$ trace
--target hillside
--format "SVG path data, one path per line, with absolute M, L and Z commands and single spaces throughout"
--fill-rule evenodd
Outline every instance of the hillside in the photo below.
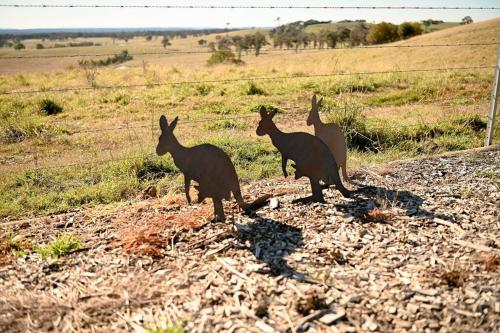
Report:
M 332 52 L 305 53 L 291 56 L 286 63 L 299 63 L 308 67 L 311 72 L 319 72 L 335 66 L 337 70 L 344 71 L 371 70 L 375 71 L 399 68 L 442 67 L 454 67 L 484 65 L 493 65 L 496 58 L 496 45 L 476 46 L 456 48 L 436 47 L 404 49 L 349 49 Z M 464 43 L 491 43 L 498 42 L 500 34 L 500 18 L 463 26 L 459 26 L 430 33 L 390 44 L 386 44 L 382 46 L 399 45 L 459 44 Z

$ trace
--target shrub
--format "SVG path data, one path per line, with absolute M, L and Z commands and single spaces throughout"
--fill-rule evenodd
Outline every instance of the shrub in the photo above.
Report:
M 398 26 L 391 23 L 381 22 L 382 23 L 372 25 L 368 33 L 367 37 L 367 41 L 371 44 L 378 44 L 392 42 L 397 40 L 399 36 L 398 33 Z
M 142 180 L 156 180 L 164 177 L 167 175 L 177 173 L 176 169 L 171 160 L 165 158 L 161 158 L 151 155 L 147 155 L 144 159 L 136 163 L 135 167 L 135 171 L 137 179 Z
M 91 65 L 96 66 L 107 66 L 109 65 L 122 63 L 133 59 L 133 56 L 128 53 L 128 50 L 123 50 L 123 51 L 119 53 L 105 59 L 95 60 L 80 60 L 79 63 L 80 66 L 83 67 Z
M 43 98 L 39 103 L 39 107 L 41 112 L 45 113 L 47 115 L 54 115 L 62 112 L 63 108 L 55 102 L 52 100 L 47 98 Z
M 92 42 L 88 42 L 88 41 L 86 42 L 70 42 L 69 45 L 71 47 L 84 47 L 92 46 L 96 45 Z
M 423 31 L 420 23 L 416 22 L 404 22 L 398 26 L 398 34 L 401 39 L 405 39 L 419 35 L 423 33 Z
M 25 45 L 20 42 L 16 42 L 13 47 L 16 51 L 17 50 L 25 49 Z
M 36 49 L 44 49 L 44 45 L 40 43 L 37 43 L 36 45 Z
M 231 50 L 227 49 L 224 49 L 213 52 L 210 57 L 207 61 L 207 65 L 212 66 L 217 64 L 221 64 L 225 63 L 230 64 L 244 64 L 244 63 L 241 59 L 237 59 L 235 55 Z
M 265 91 L 261 88 L 257 86 L 254 82 L 248 82 L 244 87 L 242 91 L 242 94 L 245 95 L 265 95 Z

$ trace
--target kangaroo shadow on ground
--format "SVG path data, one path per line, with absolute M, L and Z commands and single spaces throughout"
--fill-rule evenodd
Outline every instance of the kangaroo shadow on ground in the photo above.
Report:
M 246 248 L 252 252 L 257 259 L 266 263 L 268 267 L 257 270 L 258 273 L 276 276 L 282 275 L 283 276 L 303 281 L 307 280 L 305 275 L 296 271 L 289 266 L 285 258 L 296 250 L 304 245 L 303 237 L 301 229 L 273 220 L 254 215 L 252 222 L 244 224 L 236 224 L 237 234 L 238 239 Z
M 363 222 L 367 220 L 365 218 L 369 212 L 375 208 L 396 207 L 405 211 L 407 216 L 416 216 L 424 218 L 440 218 L 444 220 L 453 220 L 448 216 L 425 210 L 422 206 L 425 200 L 420 196 L 407 190 L 402 190 L 391 188 L 387 188 L 380 186 L 366 185 L 357 189 L 353 197 L 354 201 L 346 204 L 335 204 L 336 208 L 340 211 L 347 213 L 356 218 L 360 218 Z

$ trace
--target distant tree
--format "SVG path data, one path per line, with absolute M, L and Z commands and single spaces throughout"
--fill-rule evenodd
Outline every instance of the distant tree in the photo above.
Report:
M 345 42 L 349 41 L 349 39 L 351 31 L 350 29 L 343 27 L 344 28 L 340 28 L 337 32 L 338 40 L 340 42 Z
M 473 19 L 469 16 L 465 16 L 462 20 L 461 24 L 469 24 L 473 23 Z
M 146 41 L 151 41 L 153 37 L 152 35 L 147 35 L 145 38 Z
M 230 49 L 232 44 L 233 44 L 232 39 L 229 37 L 224 36 L 217 41 L 217 46 L 218 50 L 226 50 Z
M 250 46 L 251 45 L 255 50 L 255 55 L 257 56 L 259 55 L 262 48 L 264 46 L 269 44 L 267 40 L 265 35 L 260 32 L 256 32 L 252 37 Z
M 20 42 L 21 41 L 16 41 L 13 47 L 16 51 L 17 50 L 25 49 L 25 45 Z
M 327 46 L 331 48 L 335 48 L 336 47 L 338 42 L 339 42 L 339 36 L 338 32 L 334 31 L 328 31 L 326 34 L 326 42 Z
M 398 26 L 398 34 L 401 39 L 405 39 L 418 35 L 422 34 L 422 28 L 420 23 L 416 22 L 404 22 Z
M 39 43 L 36 44 L 36 49 L 44 49 L 44 48 L 43 44 Z
M 235 35 L 231 37 L 232 44 L 236 47 L 237 55 L 237 59 L 241 59 L 241 54 L 243 50 L 248 50 L 249 47 L 247 46 L 245 38 L 239 35 Z
M 366 44 L 366 39 L 369 29 L 363 22 L 359 22 L 361 23 L 352 28 L 350 32 L 349 38 L 350 46 L 356 46 Z
M 162 44 L 165 49 L 167 47 L 165 46 L 170 46 L 171 44 L 170 40 L 168 36 L 164 36 L 161 42 L 161 44 Z
M 391 23 L 381 22 L 382 23 L 372 25 L 368 33 L 367 38 L 368 43 L 373 44 L 378 44 L 391 42 L 395 41 L 399 38 L 398 31 L 398 26 Z
M 203 39 L 199 39 L 201 40 L 198 40 L 198 44 L 199 46 L 203 46 L 207 45 L 208 41 L 207 43 L 207 40 Z

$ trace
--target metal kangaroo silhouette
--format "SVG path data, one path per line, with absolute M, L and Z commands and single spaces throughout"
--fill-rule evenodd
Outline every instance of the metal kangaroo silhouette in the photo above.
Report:
M 295 176 L 295 180 L 304 176 L 310 179 L 313 196 L 297 200 L 294 202 L 324 202 L 322 190 L 321 181 L 328 185 L 335 185 L 344 197 L 349 197 L 351 192 L 344 187 L 340 179 L 336 162 L 328 148 L 320 139 L 310 134 L 302 132 L 286 133 L 279 130 L 272 119 L 276 113 L 275 111 L 267 112 L 265 107 L 262 106 L 259 111 L 261 119 L 256 130 L 256 134 L 260 136 L 269 135 L 274 146 L 280 151 L 282 158 L 282 170 L 285 177 L 289 176 L 286 169 L 287 161 L 290 159 L 296 163 L 291 165 L 296 169 Z
M 184 175 L 185 185 L 185 194 L 188 203 L 192 203 L 189 192 L 190 185 L 192 180 L 196 181 L 199 185 L 194 187 L 199 191 L 198 198 L 198 202 L 202 202 L 206 198 L 212 198 L 214 207 L 214 221 L 225 222 L 225 217 L 222 203 L 222 199 L 230 200 L 232 193 L 240 208 L 246 211 L 256 206 L 264 203 L 271 195 L 265 195 L 250 203 L 245 203 L 242 197 L 237 174 L 235 168 L 228 155 L 221 149 L 213 145 L 207 144 L 203 144 L 192 147 L 184 147 L 178 141 L 173 132 L 178 122 L 177 116 L 169 125 L 166 118 L 163 114 L 160 118 L 161 135 L 155 152 L 160 156 L 170 153 L 172 156 L 175 164 Z
M 315 136 L 322 140 L 328 147 L 342 173 L 343 180 L 347 182 L 352 183 L 347 174 L 346 167 L 346 159 L 347 155 L 346 138 L 340 128 L 336 124 L 332 123 L 325 124 L 320 120 L 319 109 L 323 99 L 321 98 L 318 103 L 315 94 L 312 98 L 312 105 L 307 121 L 308 126 L 314 125 Z

